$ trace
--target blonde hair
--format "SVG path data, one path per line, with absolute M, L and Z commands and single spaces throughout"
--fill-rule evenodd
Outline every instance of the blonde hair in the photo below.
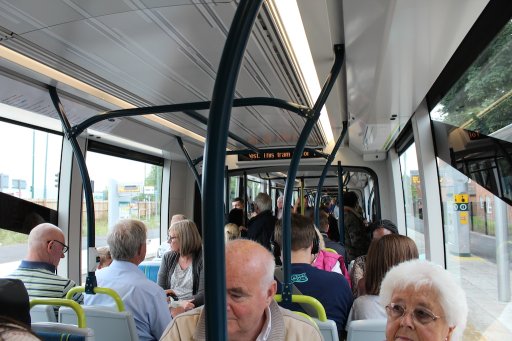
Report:
M 225 237 L 225 241 L 226 243 L 231 240 L 238 239 L 240 236 L 240 229 L 238 225 L 233 223 L 229 223 L 225 225 L 224 229 Z
M 202 241 L 198 229 L 196 225 L 193 221 L 185 219 L 174 223 L 169 227 L 169 232 L 171 231 L 175 233 L 179 241 L 180 249 L 179 251 L 180 255 L 185 256 L 191 255 L 197 253 L 202 247 Z

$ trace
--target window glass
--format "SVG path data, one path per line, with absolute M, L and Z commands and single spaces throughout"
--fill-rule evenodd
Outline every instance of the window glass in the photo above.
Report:
M 437 159 L 443 211 L 443 226 L 447 269 L 456 276 L 465 290 L 469 306 L 468 326 L 464 336 L 464 340 L 512 340 L 511 314 L 512 310 L 511 295 L 512 214 L 511 201 L 512 183 L 511 179 L 512 163 L 510 156 L 512 152 L 512 75 L 512 20 L 504 28 L 432 111 L 431 116 L 435 134 Z
M 0 162 L 0 191 L 7 194 L 56 210 L 57 209 L 58 185 L 62 144 L 62 136 L 0 121 L 0 154 L 3 162 Z M 27 235 L 4 229 L 0 225 L 0 276 L 5 276 L 16 268 L 20 260 L 25 257 L 26 251 Z
M 447 94 L 433 110 L 431 114 L 432 119 L 466 129 L 512 142 L 512 115 L 510 109 L 512 105 L 512 57 L 512 19 L 482 53 L 474 63 L 455 84 Z
M 421 257 L 425 258 L 425 243 L 424 232 L 423 209 L 421 186 L 421 180 L 418 170 L 418 166 L 415 143 L 413 143 L 405 152 L 400 155 L 400 162 L 405 209 L 406 227 L 406 234 L 415 241 Z
M 160 226 L 161 188 L 163 167 L 141 162 L 89 151 L 86 157 L 86 162 L 93 188 L 95 212 L 95 241 L 96 247 L 107 245 L 106 238 L 110 228 L 121 219 L 137 219 L 143 221 L 148 229 L 148 242 L 146 258 L 154 258 L 160 243 Z M 83 207 L 82 234 L 83 238 L 82 249 L 85 250 L 87 246 L 86 239 L 87 233 L 85 201 Z M 84 257 L 82 267 L 85 274 L 86 268 Z
M 470 340 L 504 340 L 512 338 L 509 316 L 512 306 L 510 302 L 512 270 L 510 259 L 512 254 L 512 207 L 469 178 L 438 158 L 438 164 L 440 179 L 447 269 L 457 277 L 466 293 L 469 307 L 468 328 L 464 339 Z

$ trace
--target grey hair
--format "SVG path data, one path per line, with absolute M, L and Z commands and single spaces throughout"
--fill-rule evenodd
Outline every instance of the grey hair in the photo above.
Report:
M 128 261 L 136 255 L 141 245 L 146 243 L 147 233 L 147 229 L 144 223 L 138 220 L 130 219 L 122 220 L 117 223 L 107 237 L 107 242 L 109 246 L 111 255 L 114 260 Z
M 266 211 L 267 210 L 271 210 L 272 206 L 272 201 L 270 197 L 267 193 L 260 192 L 255 198 L 254 201 L 255 205 L 259 207 L 260 212 Z
M 380 302 L 384 307 L 390 303 L 394 291 L 401 290 L 412 287 L 416 290 L 424 289 L 425 287 L 429 288 L 438 294 L 439 298 L 439 302 L 443 310 L 444 316 L 447 323 L 450 327 L 454 327 L 452 336 L 452 340 L 460 340 L 466 326 L 468 311 L 466 296 L 465 292 L 448 271 L 440 266 L 430 262 L 416 259 L 404 262 L 390 269 L 384 278 L 381 285 L 380 292 Z

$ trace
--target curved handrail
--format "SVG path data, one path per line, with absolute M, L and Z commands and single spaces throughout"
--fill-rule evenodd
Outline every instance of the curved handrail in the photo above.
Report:
M 294 303 L 307 304 L 312 306 L 316 311 L 318 315 L 318 320 L 322 322 L 328 321 L 327 320 L 327 318 L 325 310 L 322 304 L 315 298 L 310 296 L 304 295 L 298 295 L 292 294 L 294 295 L 291 295 L 293 304 Z M 282 300 L 282 295 L 277 293 L 274 297 L 274 298 L 276 302 L 281 302 Z
M 125 307 L 123 302 L 121 298 L 117 292 L 112 289 L 108 288 L 99 287 L 95 287 L 94 289 L 94 293 L 97 294 L 104 294 L 108 295 L 113 298 L 117 306 L 119 312 L 125 311 Z M 77 287 L 74 287 L 67 292 L 66 298 L 69 299 L 76 293 L 80 293 L 85 291 L 85 287 L 81 286 Z
M 77 316 L 78 326 L 80 328 L 86 328 L 86 319 L 85 314 L 81 305 L 74 301 L 70 299 L 54 298 L 35 298 L 30 300 L 30 309 L 36 305 L 41 305 L 62 306 L 66 306 L 72 308 L 75 312 Z

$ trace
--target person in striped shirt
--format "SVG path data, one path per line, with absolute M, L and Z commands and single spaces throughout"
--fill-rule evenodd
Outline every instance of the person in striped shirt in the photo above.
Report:
M 28 239 L 28 252 L 26 257 L 15 271 L 7 277 L 20 279 L 24 283 L 30 298 L 64 298 L 69 290 L 76 285 L 74 281 L 61 276 L 57 275 L 57 267 L 60 261 L 65 255 L 69 248 L 66 244 L 63 232 L 56 226 L 49 223 L 44 223 L 38 225 L 31 230 Z M 73 299 L 79 303 L 83 303 L 83 296 L 80 292 L 74 295 Z

